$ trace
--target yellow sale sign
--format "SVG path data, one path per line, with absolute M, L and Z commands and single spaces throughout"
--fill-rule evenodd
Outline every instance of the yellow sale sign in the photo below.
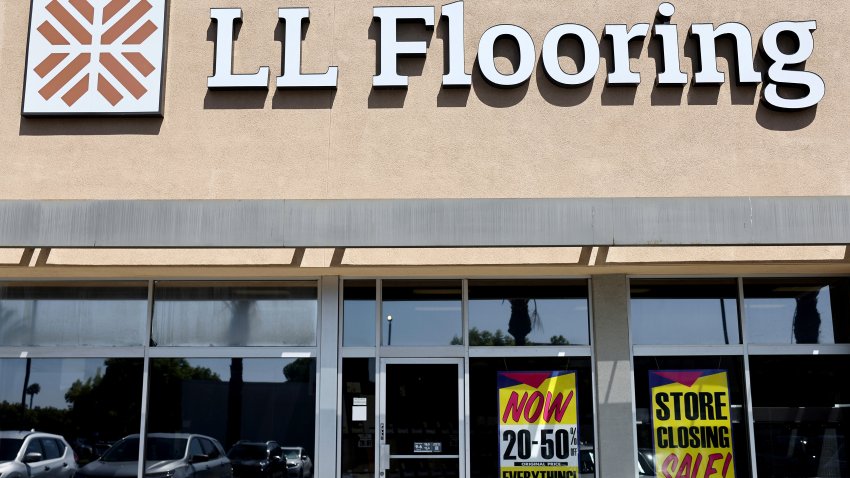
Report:
M 543 372 L 500 372 L 498 378 L 500 433 L 500 478 L 574 478 L 578 477 L 579 452 L 576 381 L 576 371 L 547 371 Z
M 727 372 L 723 370 L 689 370 L 685 371 L 650 371 L 651 408 L 653 425 L 656 475 L 665 478 L 735 478 L 735 470 L 732 446 L 730 407 Z

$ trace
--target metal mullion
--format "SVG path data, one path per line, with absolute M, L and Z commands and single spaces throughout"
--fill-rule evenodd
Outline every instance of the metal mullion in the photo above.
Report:
M 375 362 L 375 378 L 376 388 L 374 414 L 374 437 L 373 441 L 376 445 L 373 452 L 374 457 L 373 461 L 374 465 L 374 478 L 378 478 L 384 474 L 382 467 L 380 453 L 382 445 L 381 435 L 379 429 L 382 425 L 382 421 L 383 394 L 385 390 L 383 364 L 381 360 L 381 342 L 382 338 L 381 327 L 381 321 L 383 310 L 382 287 L 382 279 L 378 277 L 375 281 L 375 345 L 372 352 Z
M 461 389 L 463 393 L 462 401 L 462 405 L 464 436 L 464 455 L 466 459 L 459 458 L 460 462 L 459 465 L 461 476 L 467 478 L 471 476 L 471 459 L 469 459 L 471 453 L 470 436 L 471 418 L 470 387 L 470 359 L 469 328 L 469 279 L 462 279 L 462 335 L 464 347 L 464 356 L 462 360 L 463 369 L 462 372 L 462 385 Z
M 747 423 L 747 430 L 749 442 L 750 462 L 750 469 L 753 478 L 758 478 L 758 472 L 756 464 L 756 448 L 754 432 L 754 422 L 750 370 L 749 357 L 749 343 L 748 336 L 747 317 L 743 282 L 743 278 L 738 277 L 738 300 L 739 322 L 741 341 L 743 345 L 744 385 L 744 390 L 746 403 Z
M 594 441 L 593 445 L 595 450 L 599 450 L 598 438 L 598 411 L 597 386 L 598 382 L 597 371 L 597 361 L 596 359 L 594 334 L 595 328 L 593 301 L 593 295 L 591 278 L 586 279 L 587 297 L 588 323 L 588 340 L 590 344 L 588 347 L 590 359 L 591 374 L 592 399 L 594 414 L 593 412 Z M 594 477 L 598 477 L 598 467 L 594 467 Z M 625 325 L 628 325 L 628 317 Z
M 0 358 L 143 358 L 145 353 L 145 347 L 141 346 L 123 347 L 88 347 L 82 346 L 78 347 L 66 346 L 55 347 L 45 346 L 41 346 L 25 347 L 18 346 L 14 347 L 0 347 Z
M 348 347 L 341 349 L 341 356 L 344 358 L 375 358 L 375 347 Z
M 423 357 L 433 357 L 438 358 L 442 357 L 449 358 L 461 358 L 465 356 L 463 346 L 420 347 L 407 347 L 395 346 L 393 347 L 382 347 L 380 350 L 381 357 L 394 357 L 403 358 L 408 357 L 412 358 Z
M 343 353 L 344 311 L 344 303 L 345 281 L 342 277 L 338 277 L 339 289 L 337 309 L 338 310 L 337 319 L 338 323 L 337 327 L 338 331 L 337 342 L 337 384 L 336 427 L 336 460 L 337 466 L 332 475 L 338 478 L 341 476 L 342 464 L 341 460 L 342 438 L 342 434 L 343 394 L 342 383 L 343 363 L 344 357 Z
M 316 358 L 318 354 L 317 347 L 199 347 L 179 347 L 161 346 L 150 348 L 150 357 L 155 358 L 277 358 Z
M 563 348 L 559 348 L 550 346 L 540 347 L 518 347 L 504 346 L 498 347 L 484 346 L 482 347 L 473 347 L 469 349 L 468 356 L 475 358 L 482 357 L 510 357 L 514 358 L 531 357 L 592 357 L 592 346 L 568 346 Z
M 152 337 L 154 297 L 154 281 L 149 279 L 148 284 L 147 313 L 146 322 L 146 343 L 144 347 L 142 382 L 141 412 L 139 433 L 140 433 L 138 462 L 137 473 L 139 477 L 145 476 L 145 453 L 147 426 L 147 419 L 149 400 L 149 381 L 151 338 Z
M 783 344 L 779 345 L 757 344 L 753 344 L 748 348 L 751 355 L 795 355 L 799 356 L 812 355 L 850 355 L 850 344 L 833 344 L 813 345 Z
M 634 356 L 707 356 L 715 355 L 734 356 L 742 356 L 744 349 L 742 345 L 707 345 L 703 346 L 699 345 L 633 345 L 633 352 Z
M 634 338 L 631 327 L 631 284 L 632 276 L 626 276 L 626 284 L 625 288 L 626 298 L 626 332 L 628 337 L 629 351 L 629 367 L 631 396 L 630 405 L 632 417 L 632 440 L 635 447 L 632 451 L 635 456 L 635 468 L 636 474 L 638 465 L 637 460 L 637 453 L 639 453 L 639 447 L 637 433 L 637 428 L 638 422 L 637 417 L 635 371 L 634 359 L 638 355 L 637 348 L 634 344 Z

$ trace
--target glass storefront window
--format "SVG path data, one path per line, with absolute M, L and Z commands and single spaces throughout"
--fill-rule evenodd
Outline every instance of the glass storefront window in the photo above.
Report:
M 376 280 L 346 280 L 343 284 L 343 346 L 375 347 L 375 336 L 376 306 Z
M 631 284 L 630 317 L 632 340 L 634 345 L 716 345 L 741 343 L 737 300 L 738 294 L 737 281 L 733 279 L 706 279 L 644 280 L 632 279 Z
M 809 279 L 805 278 L 789 278 L 787 279 L 744 279 L 744 291 L 748 342 L 762 344 L 823 344 L 850 343 L 850 280 L 843 278 Z
M 850 382 L 847 377 L 850 370 L 850 357 L 846 356 L 756 356 L 750 358 L 750 367 L 757 471 L 760 478 L 804 478 L 825 477 L 850 478 L 850 452 L 847 447 L 850 436 Z
M 285 282 L 158 282 L 155 287 L 152 344 L 160 346 L 315 346 L 318 315 L 317 283 L 310 281 L 298 282 L 289 281 Z
M 154 358 L 150 365 L 150 393 L 148 419 L 148 438 L 189 438 L 189 434 L 197 434 L 218 443 L 227 451 L 237 443 L 277 443 L 284 452 L 299 448 L 311 461 L 314 457 L 316 404 L 316 360 L 312 358 L 282 359 L 217 358 L 213 359 Z M 202 440 L 199 445 L 208 444 Z
M 586 281 L 550 280 L 526 280 L 518 281 L 496 280 L 471 280 L 469 284 L 469 345 L 474 346 L 508 346 L 569 345 L 590 345 L 588 304 L 588 290 Z
M 30 359 L 0 359 L 0 430 L 33 430 L 62 436 L 74 450 L 79 465 L 83 466 L 99 457 L 114 443 L 123 437 L 140 431 L 143 360 L 132 358 L 34 358 Z M 137 446 L 133 460 L 139 455 Z
M 147 282 L 74 283 L 36 283 L 16 282 L 12 283 L 0 283 L 0 346 L 139 346 L 145 343 L 147 316 Z
M 372 358 L 347 358 L 342 361 L 342 398 L 341 459 L 342 476 L 346 478 L 373 478 L 375 470 L 375 424 L 376 388 L 375 384 L 376 370 L 376 360 Z
M 488 478 L 499 476 L 500 457 L 499 406 L 497 379 L 497 372 L 544 371 L 576 371 L 576 382 L 578 406 L 579 458 L 579 477 L 584 478 L 595 477 L 595 444 L 593 387 L 590 358 L 530 357 L 505 357 L 503 358 L 470 358 L 469 385 L 470 401 L 470 442 L 471 478 Z
M 734 466 L 734 476 L 741 478 L 751 476 L 742 358 L 734 356 L 634 356 L 634 379 L 638 454 L 637 459 L 640 476 L 655 476 L 657 464 L 655 451 L 656 439 L 665 440 L 664 449 L 691 449 L 691 456 L 696 456 L 693 451 L 712 449 L 700 454 L 709 456 L 731 446 L 732 456 L 730 467 Z M 677 391 L 668 394 L 667 400 L 662 400 L 670 419 L 654 429 L 650 383 L 650 371 L 659 372 L 669 377 L 673 374 L 684 376 L 685 392 Z M 713 393 L 702 393 L 704 385 L 687 382 L 696 378 L 695 372 L 725 372 L 727 392 L 720 399 Z M 677 476 L 685 468 L 690 469 L 695 463 L 688 464 L 683 460 L 660 463 L 671 476 Z M 724 421 L 731 422 L 731 436 L 727 436 L 717 428 L 710 426 Z M 708 463 L 701 459 L 699 469 L 706 473 Z M 722 408 L 729 408 L 729 417 L 720 416 Z M 665 424 L 676 423 L 677 427 L 668 430 Z M 717 461 L 715 468 L 721 471 L 723 462 Z M 727 395 L 729 403 L 725 402 Z
M 383 280 L 382 285 L 382 346 L 433 346 L 462 345 L 462 315 L 461 310 L 462 284 L 460 280 Z

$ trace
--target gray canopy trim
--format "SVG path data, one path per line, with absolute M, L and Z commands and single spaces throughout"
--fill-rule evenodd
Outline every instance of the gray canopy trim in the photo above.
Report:
M 0 201 L 0 247 L 95 248 L 363 248 L 637 246 L 806 245 L 842 245 L 850 243 L 850 196 L 832 197 L 631 198 L 570 199 L 259 200 L 232 200 Z

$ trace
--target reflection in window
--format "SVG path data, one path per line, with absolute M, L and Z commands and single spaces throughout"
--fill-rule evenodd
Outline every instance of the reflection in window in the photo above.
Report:
M 375 474 L 375 380 L 375 358 L 345 358 L 342 364 L 342 393 L 341 464 L 342 476 L 349 478 L 373 478 Z
M 461 280 L 384 280 L 382 292 L 382 344 L 396 346 L 420 346 L 457 345 L 457 338 L 461 336 L 462 321 L 461 314 Z
M 781 344 L 829 344 L 850 342 L 850 280 L 845 278 L 803 279 L 744 279 L 744 289 L 747 330 L 747 340 L 752 343 Z
M 589 345 L 588 289 L 586 281 L 542 280 L 508 281 L 502 280 L 469 281 L 469 343 L 473 346 L 548 345 Z
M 142 381 L 143 359 L 0 359 L 0 430 L 34 430 L 63 436 L 77 454 L 79 464 L 85 464 L 101 455 L 116 440 L 133 433 L 138 433 L 141 415 Z M 137 446 L 134 457 L 139 456 Z
M 196 359 L 158 358 L 151 360 L 148 433 L 187 433 L 200 434 L 216 439 L 227 449 L 240 440 L 255 442 L 277 441 L 281 446 L 304 447 L 312 459 L 315 439 L 315 416 L 316 364 L 314 358 L 284 359 L 256 359 L 238 358 L 216 359 Z
M 147 312 L 147 282 L 114 282 L 94 284 L 69 282 L 63 283 L 16 283 L 0 283 L 0 346 L 138 346 L 144 344 Z
M 470 398 L 470 454 L 472 478 L 489 478 L 499 476 L 500 448 L 498 443 L 499 435 L 499 410 L 497 380 L 497 371 L 547 371 L 570 370 L 576 371 L 580 449 L 579 468 L 582 478 L 594 476 L 596 462 L 594 448 L 594 402 L 590 358 L 544 358 L 470 358 L 469 388 Z
M 655 476 L 653 429 L 651 410 L 651 394 L 649 386 L 649 372 L 653 370 L 681 371 L 696 370 L 723 370 L 727 371 L 732 427 L 732 448 L 736 477 L 743 478 L 750 476 L 750 466 L 744 385 L 742 358 L 733 356 L 647 357 L 634 357 L 634 376 L 637 438 L 638 450 L 636 458 L 641 475 Z
M 314 346 L 316 342 L 316 333 L 318 306 L 316 282 L 161 282 L 156 285 L 154 307 L 153 344 L 163 346 Z
M 350 346 L 375 347 L 376 298 L 376 280 L 345 280 L 343 294 L 343 346 Z
M 637 345 L 699 345 L 740 344 L 740 335 L 737 298 L 738 292 L 736 280 L 638 280 L 631 280 L 630 320 L 633 343 Z
M 850 367 L 850 356 L 786 356 L 780 357 L 760 356 L 750 358 L 750 367 L 757 469 L 759 477 L 776 478 L 850 477 L 850 453 L 847 448 L 850 435 L 850 381 L 846 378 Z

